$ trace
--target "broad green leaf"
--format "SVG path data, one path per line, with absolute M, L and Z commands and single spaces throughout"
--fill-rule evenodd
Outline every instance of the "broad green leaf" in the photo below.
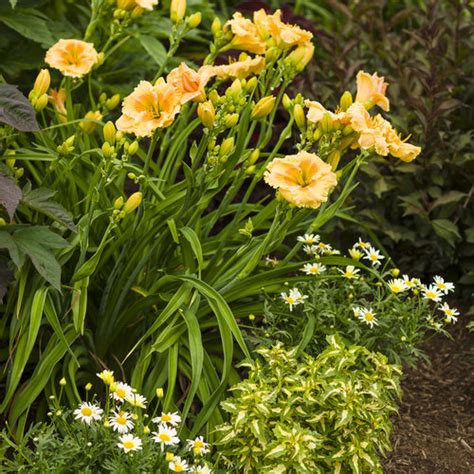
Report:
M 165 48 L 161 42 L 157 39 L 152 36 L 146 35 L 140 35 L 139 38 L 141 44 L 146 51 L 156 63 L 160 68 L 166 63 L 167 57 L 167 52 Z
M 9 253 L 11 259 L 18 269 L 22 267 L 24 260 L 24 256 L 21 252 L 10 233 L 0 231 L 0 249 L 7 249 Z
M 450 246 L 454 247 L 456 242 L 456 241 L 461 239 L 457 225 L 449 220 L 445 219 L 433 219 L 431 223 L 436 234 L 440 237 L 447 241 Z

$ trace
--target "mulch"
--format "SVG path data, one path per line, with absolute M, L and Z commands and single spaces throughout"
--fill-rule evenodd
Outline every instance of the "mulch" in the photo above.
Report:
M 427 343 L 425 349 L 430 357 L 430 363 L 422 363 L 415 369 L 407 370 L 403 384 L 403 396 L 399 417 L 394 420 L 395 428 L 392 440 L 393 450 L 384 462 L 384 472 L 390 474 L 412 473 L 421 474 L 465 474 L 474 474 L 474 333 L 469 333 L 459 320 L 453 331 L 453 341 L 439 335 Z

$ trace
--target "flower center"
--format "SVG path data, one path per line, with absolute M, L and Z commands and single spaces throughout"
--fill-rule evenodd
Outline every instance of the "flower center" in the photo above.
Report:
M 129 440 L 130 441 L 124 441 L 123 444 L 124 448 L 129 449 L 131 449 L 135 447 L 135 446 L 134 442 Z
M 374 319 L 374 315 L 372 313 L 368 312 L 364 314 L 364 316 L 367 321 L 373 321 Z
M 121 388 L 117 388 L 115 393 L 116 393 L 118 397 L 123 398 L 125 398 L 126 395 L 126 391 L 125 390 Z
M 183 466 L 180 464 L 175 464 L 175 472 L 182 472 L 183 470 Z
M 170 415 L 162 415 L 161 417 L 161 421 L 164 422 L 168 422 L 172 420 L 170 419 L 172 419 Z
M 88 407 L 83 407 L 81 410 L 81 414 L 84 416 L 89 417 L 92 415 L 92 409 Z
M 194 443 L 194 449 L 199 450 L 203 448 L 204 446 L 204 445 L 203 441 L 199 440 L 196 440 Z
M 126 425 L 127 421 L 127 418 L 125 416 L 121 415 L 117 417 L 116 422 L 117 423 L 121 425 Z
M 170 442 L 171 440 L 171 438 L 169 434 L 165 433 L 160 433 L 159 436 L 160 440 L 164 442 Z

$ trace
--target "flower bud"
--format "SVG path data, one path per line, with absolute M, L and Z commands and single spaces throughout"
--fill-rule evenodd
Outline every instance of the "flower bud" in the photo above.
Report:
M 5 219 L 0 217 L 0 225 L 6 225 L 6 223 Z
M 39 112 L 43 110 L 48 104 L 49 99 L 47 94 L 46 93 L 37 98 L 38 99 L 33 99 L 33 103 L 32 104 L 36 112 Z
M 217 17 L 215 17 L 212 23 L 211 27 L 211 31 L 214 37 L 215 35 L 216 37 L 217 33 L 221 32 L 222 26 L 220 19 Z
M 313 140 L 316 141 L 320 139 L 322 135 L 322 131 L 320 126 L 318 126 L 314 132 L 313 135 Z
M 208 100 L 199 104 L 197 109 L 197 113 L 200 120 L 205 127 L 209 129 L 213 127 L 215 119 L 215 110 L 212 102 Z
M 143 14 L 144 10 L 144 9 L 139 6 L 137 6 L 132 10 L 131 15 L 132 19 L 133 19 L 137 18 Z
M 331 152 L 328 157 L 328 164 L 330 164 L 333 172 L 336 170 L 340 160 L 341 156 L 341 155 L 340 151 L 336 149 Z
M 290 53 L 286 59 L 286 61 L 294 67 L 299 73 L 303 70 L 313 57 L 314 51 L 314 45 L 310 42 L 298 46 L 295 50 Z
M 34 85 L 33 90 L 37 97 L 39 97 L 48 92 L 50 86 L 51 80 L 50 74 L 48 69 L 41 69 L 35 81 Z
M 173 460 L 174 458 L 174 454 L 170 452 L 166 452 L 165 457 L 166 461 L 169 462 Z
M 340 100 L 340 107 L 342 111 L 345 111 L 352 105 L 353 101 L 352 95 L 349 91 L 345 91 L 341 97 Z
M 117 8 L 124 10 L 131 10 L 135 7 L 136 3 L 135 0 L 116 0 Z
M 252 77 L 246 81 L 246 89 L 250 92 L 254 90 L 258 84 L 258 80 L 257 77 L 254 76 Z
M 104 158 L 111 158 L 114 153 L 114 147 L 112 146 L 107 142 L 105 142 L 102 146 L 102 151 Z
M 97 56 L 97 59 L 95 63 L 94 68 L 96 68 L 100 66 L 104 63 L 105 57 L 105 53 L 103 52 L 99 52 Z
M 177 23 L 183 19 L 185 15 L 186 9 L 186 0 L 171 0 L 170 11 L 170 17 L 173 23 Z
M 85 386 L 85 390 L 88 391 L 90 391 L 92 389 L 92 385 L 91 383 L 87 383 Z
M 114 109 L 119 105 L 121 98 L 120 94 L 115 94 L 110 98 L 105 101 L 105 107 L 110 111 Z
M 105 92 L 104 92 L 100 94 L 99 98 L 99 102 L 100 104 L 104 104 L 106 102 L 107 98 L 107 96 Z
M 144 426 L 143 431 L 144 434 L 146 435 L 150 433 L 150 428 L 148 426 Z
M 116 137 L 116 129 L 114 123 L 111 121 L 109 121 L 104 125 L 103 130 L 103 136 L 106 142 L 107 142 L 111 145 L 114 145 Z
M 249 165 L 252 165 L 256 163 L 260 155 L 260 150 L 258 149 L 254 149 L 256 150 L 253 150 L 249 157 L 247 161 Z
M 122 196 L 119 196 L 114 202 L 114 209 L 119 210 L 123 207 L 124 203 L 124 200 Z
M 282 104 L 285 110 L 289 111 L 291 108 L 293 104 L 291 100 L 287 94 L 286 93 L 283 95 Z
M 248 167 L 245 171 L 246 174 L 249 175 L 253 174 L 255 172 L 256 168 L 256 166 L 254 165 L 252 165 Z
M 139 207 L 142 201 L 142 193 L 140 192 L 136 192 L 129 197 L 125 204 L 122 210 L 126 213 L 124 214 L 129 214 Z
M 102 114 L 98 111 L 88 111 L 84 117 L 84 121 L 80 122 L 80 126 L 87 134 L 91 134 L 95 131 L 96 125 L 95 121 L 98 121 L 102 119 Z
M 276 101 L 276 97 L 272 96 L 266 96 L 259 100 L 255 105 L 252 110 L 250 118 L 253 120 L 260 120 L 264 118 L 269 115 L 272 111 L 274 107 Z
M 64 143 L 68 146 L 73 146 L 75 141 L 75 134 L 72 135 L 66 139 Z
M 133 141 L 128 147 L 128 148 L 127 152 L 129 156 L 132 156 L 136 154 L 139 148 L 139 144 L 138 141 Z
M 5 162 L 8 168 L 13 169 L 14 169 L 15 163 L 16 163 L 16 159 L 14 158 L 9 158 L 11 159 L 7 159 Z
M 229 137 L 222 142 L 219 152 L 219 156 L 223 156 L 228 155 L 233 151 L 235 141 L 233 137 Z
M 254 314 L 250 314 L 249 316 L 249 320 L 254 321 L 255 319 L 255 315 Z
M 301 132 L 305 129 L 305 116 L 303 108 L 300 104 L 296 104 L 294 107 L 293 112 L 294 118 L 297 125 Z
M 271 63 L 277 60 L 280 55 L 281 51 L 278 47 L 272 47 L 268 48 L 265 54 L 265 59 L 266 63 Z
M 400 273 L 400 270 L 397 268 L 395 268 L 391 270 L 391 274 L 395 277 L 398 277 Z
M 160 399 L 164 397 L 164 393 L 163 388 L 162 389 L 161 387 L 156 389 L 156 396 Z
M 20 178 L 24 175 L 24 168 L 19 168 L 15 170 L 15 177 L 19 179 Z
M 227 89 L 226 94 L 227 95 L 231 97 L 235 100 L 239 99 L 242 93 L 242 88 L 241 83 L 239 79 L 235 79 L 229 88 Z
M 235 113 L 231 114 L 229 114 L 225 116 L 224 121 L 225 126 L 228 128 L 230 128 L 234 126 L 238 123 L 239 118 L 239 114 Z
M 63 377 L 62 377 L 59 382 L 59 385 L 62 386 L 66 386 L 67 384 L 67 382 L 65 378 Z
M 331 116 L 329 112 L 325 112 L 322 118 L 320 125 L 323 132 L 323 133 L 327 133 L 333 130 L 333 121 Z
M 214 106 L 218 105 L 219 101 L 219 95 L 216 89 L 213 89 L 210 93 L 209 91 L 208 97 L 211 101 Z
M 188 17 L 187 19 L 187 23 L 189 27 L 189 28 L 193 29 L 198 27 L 200 24 L 202 20 L 202 16 L 201 12 L 196 12 Z

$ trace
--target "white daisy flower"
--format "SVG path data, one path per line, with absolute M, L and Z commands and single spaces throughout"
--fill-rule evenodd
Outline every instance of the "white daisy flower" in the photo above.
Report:
M 455 308 L 450 308 L 448 304 L 447 303 L 443 303 L 440 308 L 440 310 L 445 314 L 447 322 L 453 323 L 457 322 L 458 318 L 459 314 L 460 315 L 459 311 Z
M 380 251 L 370 246 L 371 247 L 365 248 L 364 249 L 364 250 L 366 254 L 363 258 L 369 260 L 374 267 L 375 267 L 381 264 L 381 260 L 385 258 L 383 255 L 381 255 Z
M 353 265 L 350 265 L 346 266 L 345 270 L 339 269 L 337 270 L 342 273 L 343 277 L 347 278 L 348 279 L 358 279 L 359 277 L 358 273 L 360 273 L 360 269 L 356 269 Z
M 357 248 L 354 247 L 350 249 L 348 251 L 351 258 L 355 260 L 360 260 L 363 256 L 364 255 L 362 251 L 361 251 Z
M 425 287 L 422 291 L 424 298 L 435 302 L 440 302 L 442 298 L 443 294 L 435 285 L 430 285 L 429 287 Z
M 131 405 L 135 407 L 142 408 L 146 408 L 147 403 L 147 399 L 142 395 L 134 392 L 133 393 L 125 398 L 126 401 Z
M 326 271 L 327 270 L 326 266 L 323 265 L 319 263 L 306 263 L 300 270 L 308 275 L 317 275 Z
M 316 255 L 319 251 L 319 249 L 318 245 L 304 245 L 303 247 L 303 251 L 307 254 L 311 256 L 312 256 Z
M 304 236 L 299 236 L 297 237 L 297 241 L 310 245 L 312 245 L 316 244 L 320 242 L 320 236 L 316 234 L 304 234 Z
M 358 319 L 359 319 L 367 324 L 372 328 L 374 325 L 378 325 L 377 318 L 376 320 L 376 315 L 371 308 L 358 307 L 354 307 L 353 309 L 354 315 L 358 317 Z
M 115 383 L 113 392 L 110 394 L 111 398 L 112 398 L 117 401 L 122 402 L 128 397 L 132 395 L 133 394 L 133 390 L 131 386 L 125 383 L 121 382 L 116 382 L 118 383 Z
M 359 237 L 358 242 L 353 245 L 354 249 L 356 247 L 363 249 L 367 249 L 371 248 L 371 243 L 367 241 L 363 241 L 361 237 Z
M 173 426 L 177 426 L 181 422 L 181 418 L 178 412 L 170 413 L 166 413 L 162 412 L 161 415 L 152 419 L 152 422 L 161 424 L 165 424 Z
M 161 445 L 161 449 L 163 450 L 165 446 L 174 446 L 178 445 L 180 441 L 177 435 L 177 432 L 175 428 L 163 424 L 158 427 L 158 432 L 152 432 L 153 436 L 152 439 L 157 443 Z
M 132 416 L 130 413 L 123 411 L 118 412 L 113 410 L 113 416 L 109 416 L 109 423 L 113 430 L 123 434 L 128 432 L 134 427 L 134 423 L 132 420 Z
M 420 279 L 416 278 L 410 278 L 407 274 L 403 275 L 403 281 L 406 287 L 410 289 L 414 289 L 421 286 L 422 285 Z
M 440 276 L 435 276 L 434 279 L 434 283 L 433 285 L 440 291 L 445 294 L 447 294 L 451 291 L 454 291 L 455 287 L 453 283 L 447 282 L 445 282 L 443 278 Z
M 293 310 L 293 306 L 304 303 L 304 300 L 308 298 L 308 296 L 302 294 L 297 288 L 292 288 L 294 289 L 290 289 L 288 294 L 285 292 L 281 293 L 281 297 L 289 307 L 290 311 L 292 311 Z
M 120 449 L 121 448 L 127 453 L 131 451 L 135 451 L 142 450 L 142 441 L 140 438 L 136 437 L 131 434 L 125 434 L 119 437 L 120 444 L 119 442 L 117 445 Z
M 210 451 L 209 450 L 209 444 L 204 442 L 203 436 L 199 436 L 192 440 L 191 439 L 187 440 L 188 450 L 193 451 L 195 455 L 201 455 L 205 454 Z
M 189 470 L 189 467 L 186 461 L 182 459 L 178 456 L 175 456 L 171 462 L 169 464 L 169 469 L 175 472 L 185 472 Z
M 265 263 L 268 267 L 269 266 L 275 267 L 278 263 L 279 262 L 278 259 L 274 257 L 266 256 L 265 259 Z
M 198 466 L 191 468 L 191 470 L 190 472 L 197 474 L 212 474 L 212 472 L 210 468 L 206 465 L 198 465 Z
M 393 279 L 388 282 L 388 285 L 391 291 L 396 294 L 401 293 L 407 290 L 408 288 L 406 285 L 404 280 L 400 278 L 395 278 L 397 279 Z
M 89 425 L 92 421 L 100 420 L 102 415 L 103 411 L 99 406 L 88 402 L 82 402 L 79 406 L 73 413 L 75 415 L 75 419 L 79 419 Z

